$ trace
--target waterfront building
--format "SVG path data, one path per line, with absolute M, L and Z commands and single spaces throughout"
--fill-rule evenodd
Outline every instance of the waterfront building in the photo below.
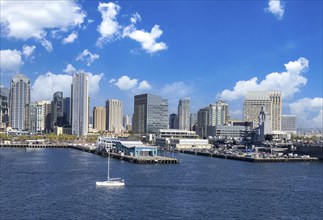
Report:
M 25 128 L 24 124 L 25 122 L 25 109 L 26 104 L 30 103 L 30 81 L 25 75 L 21 74 L 16 74 L 11 80 L 10 88 L 9 103 L 10 110 L 9 111 L 9 120 L 10 124 L 13 129 L 22 130 L 26 129 Z
M 178 129 L 160 129 L 155 138 L 155 144 L 158 146 L 164 146 L 169 145 L 171 139 L 198 139 L 199 137 L 196 133 L 195 131 L 182 130 Z
M 88 119 L 89 115 L 88 112 L 88 75 L 85 73 L 78 73 L 73 76 L 72 89 L 72 134 L 77 136 L 78 137 L 85 135 L 88 133 Z
M 70 116 L 71 112 L 70 114 L 71 108 L 71 101 L 70 97 L 67 97 L 63 98 L 63 125 L 65 126 L 69 126 L 70 124 Z
M 51 119 L 52 127 L 56 126 L 61 127 L 63 126 L 63 115 L 64 117 L 63 108 L 63 92 L 55 92 L 53 96 L 53 100 L 51 104 L 52 109 L 51 114 Z
M 265 107 L 266 111 L 268 111 L 268 115 L 270 122 L 271 126 L 270 130 L 281 130 L 281 126 L 282 104 L 282 99 L 281 92 L 277 91 L 250 91 L 246 94 L 244 102 L 244 120 L 247 121 L 252 121 L 255 127 L 256 126 L 257 126 L 259 112 L 260 112 L 262 107 Z
M 132 117 L 129 115 L 124 115 L 123 118 L 123 127 L 127 130 L 131 130 L 132 126 Z
M 106 108 L 104 107 L 94 107 L 93 110 L 93 128 L 97 130 L 102 131 L 106 130 Z
M 296 134 L 296 115 L 282 115 L 282 131 L 293 134 Z
M 135 134 L 140 134 L 157 133 L 161 129 L 167 129 L 168 125 L 168 99 L 163 99 L 159 96 L 150 94 L 142 94 L 134 96 L 134 105 L 133 126 L 133 130 Z
M 210 145 L 207 139 L 185 139 L 175 138 L 171 138 L 169 141 L 169 146 L 173 149 L 181 150 L 190 149 L 197 149 L 201 150 L 202 149 L 206 150 L 210 150 L 212 147 L 211 143 Z
M 200 109 L 197 113 L 197 124 L 196 131 L 199 136 L 203 138 L 206 138 L 207 136 L 207 130 L 209 123 L 209 107 L 207 107 Z
M 47 111 L 49 107 L 51 110 L 51 101 L 38 101 L 36 102 L 37 106 L 36 114 L 37 128 L 37 132 L 42 132 L 46 130 L 46 117 L 50 118 L 51 117 L 51 113 Z M 49 119 L 48 125 L 50 128 L 50 121 Z
M 251 130 L 250 131 L 250 127 L 242 126 L 220 125 L 222 126 L 211 126 L 208 128 L 209 136 L 221 138 L 242 138 L 246 137 L 247 134 L 250 134 Z
M 151 146 L 145 145 L 140 141 L 121 141 L 116 143 L 116 148 L 113 150 L 117 153 L 123 153 L 124 155 L 137 157 L 146 156 L 157 156 L 157 147 L 155 146 Z
M 8 116 L 9 110 L 9 90 L 8 88 L 0 87 L 0 129 L 3 130 L 7 127 L 6 126 L 9 122 L 9 114 Z
M 190 130 L 190 99 L 188 98 L 184 98 L 186 99 L 181 99 L 179 100 L 178 109 L 178 129 L 186 130 Z
M 192 113 L 191 115 L 190 113 L 190 129 L 191 131 L 195 130 L 195 128 L 197 121 L 197 114 L 196 113 Z
M 123 102 L 115 99 L 108 99 L 106 102 L 106 130 L 111 131 L 119 131 L 124 130 L 122 123 L 123 121 Z
M 25 118 L 24 127 L 26 131 L 27 129 L 30 133 L 34 134 L 37 133 L 37 103 L 34 103 L 30 102 L 25 105 Z
M 178 129 L 178 119 L 177 114 L 170 114 L 169 119 L 169 129 Z

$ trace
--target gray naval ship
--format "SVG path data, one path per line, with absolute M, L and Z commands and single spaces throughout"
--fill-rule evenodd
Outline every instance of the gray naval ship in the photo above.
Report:
M 293 153 L 295 153 L 299 155 L 309 155 L 312 157 L 316 157 L 320 159 L 321 160 L 323 160 L 323 145 L 322 143 L 319 143 L 315 144 L 302 144 L 294 145 Z

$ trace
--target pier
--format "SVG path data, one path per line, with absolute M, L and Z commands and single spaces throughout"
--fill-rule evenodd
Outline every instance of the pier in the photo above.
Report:
M 91 153 L 106 157 L 107 157 L 107 154 L 99 151 L 96 151 L 96 147 L 92 145 L 72 144 L 61 143 L 51 144 L 47 144 L 49 143 L 39 144 L 16 143 L 6 144 L 2 143 L 1 142 L 0 147 L 19 148 L 69 148 L 77 150 Z M 175 158 L 166 157 L 160 156 L 143 156 L 137 157 L 119 154 L 117 153 L 110 153 L 110 157 L 117 159 L 122 160 L 133 163 L 140 164 L 178 164 L 179 160 Z
M 274 162 L 315 162 L 319 161 L 319 159 L 315 157 L 286 157 L 266 158 L 262 158 L 250 157 L 221 153 L 214 153 L 195 151 L 185 150 L 181 150 L 177 152 L 188 154 L 190 154 L 202 156 L 215 157 L 224 159 L 237 160 L 249 162 L 265 163 Z

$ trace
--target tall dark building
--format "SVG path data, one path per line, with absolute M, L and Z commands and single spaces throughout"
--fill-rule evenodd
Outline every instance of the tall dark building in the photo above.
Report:
M 56 92 L 55 94 L 54 92 L 52 104 L 51 119 L 52 127 L 57 126 L 62 127 L 63 125 L 63 92 Z
M 0 87 L 0 128 L 4 128 L 7 126 L 5 125 L 9 123 L 9 118 L 8 114 L 9 108 L 9 90 L 8 88 Z
M 178 129 L 178 116 L 175 114 L 170 114 L 169 119 L 169 129 Z
M 70 97 L 67 97 L 63 98 L 63 125 L 66 126 L 70 125 L 70 110 L 71 112 L 70 104 L 71 100 Z
M 143 94 L 141 95 L 136 95 L 134 98 L 134 103 L 133 126 L 133 130 L 135 134 L 139 134 L 156 133 L 161 129 L 167 129 L 168 125 L 168 99 L 163 99 L 159 96 L 150 94 Z

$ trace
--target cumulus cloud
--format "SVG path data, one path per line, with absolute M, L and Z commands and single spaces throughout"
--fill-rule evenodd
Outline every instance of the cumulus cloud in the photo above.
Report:
M 21 66 L 23 65 L 23 61 L 21 56 L 21 52 L 20 51 L 15 49 L 13 50 L 8 49 L 6 50 L 0 50 L 0 67 L 1 73 L 15 73 L 19 71 Z
M 305 98 L 298 100 L 295 102 L 289 104 L 290 110 L 293 115 L 296 115 L 297 123 L 297 127 L 300 128 L 323 128 L 323 98 L 315 97 L 317 98 Z
M 92 62 L 93 62 L 100 57 L 99 56 L 98 54 L 93 54 L 87 49 L 86 49 L 81 53 L 80 53 L 76 59 L 77 61 L 80 60 L 84 61 L 84 59 L 87 63 L 87 66 L 90 66 Z
M 125 75 L 121 77 L 114 83 L 118 88 L 120 88 L 122 90 L 129 90 L 135 88 L 136 84 L 137 86 L 137 81 L 139 80 L 135 79 L 132 79 L 129 77 Z
M 152 29 L 150 33 L 145 31 L 146 30 L 137 30 L 135 26 L 132 24 L 126 27 L 123 31 L 123 37 L 128 37 L 140 43 L 143 50 L 147 51 L 146 52 L 151 54 L 159 51 L 166 50 L 167 50 L 168 46 L 167 47 L 166 43 L 162 42 L 157 43 L 156 40 L 161 36 L 163 32 L 160 28 L 159 25 L 155 25 Z
M 79 26 L 83 23 L 86 13 L 81 8 L 81 7 L 73 1 L 20 1 L 18 5 L 16 1 L 0 1 L 1 13 L 0 17 L 1 25 L 1 31 L 5 37 L 26 40 L 32 38 L 39 40 L 42 45 L 50 52 L 52 49 L 52 43 L 46 39 L 47 31 L 50 30 L 56 30 L 65 31 Z
M 97 30 L 100 34 L 101 35 L 97 41 L 96 45 L 100 47 L 102 47 L 105 42 L 114 39 L 118 33 L 120 27 L 116 19 L 117 16 L 121 8 L 120 6 L 116 4 L 111 2 L 107 3 L 102 3 L 100 2 L 98 7 L 98 11 L 101 13 L 102 21 L 99 26 L 98 24 Z
M 35 58 L 31 55 L 33 54 L 35 49 L 36 49 L 36 46 L 32 45 L 33 46 L 24 45 L 23 47 L 23 51 L 22 51 L 24 56 L 26 57 L 24 58 L 28 58 L 32 59 Z
M 145 80 L 143 81 L 139 84 L 139 88 L 137 89 L 142 90 L 147 90 L 151 89 L 151 85 Z
M 52 98 L 53 93 L 57 91 L 62 91 L 65 97 L 66 96 L 70 96 L 70 92 L 72 81 L 72 77 L 71 75 L 63 74 L 56 74 L 49 72 L 47 72 L 47 73 L 43 75 L 39 75 L 37 79 L 35 81 L 32 87 L 32 99 L 33 101 L 42 100 L 51 100 Z M 89 94 L 91 95 L 95 95 L 99 90 L 99 83 L 103 76 L 103 73 L 96 75 L 93 74 L 88 72 L 84 72 L 88 74 L 89 78 Z
M 62 43 L 64 44 L 73 43 L 78 37 L 78 33 L 74 31 L 74 33 L 73 31 L 70 35 L 63 39 Z
M 76 71 L 75 67 L 71 64 L 67 64 L 66 68 L 63 70 L 65 73 L 72 75 L 75 73 L 76 73 Z
M 110 85 L 111 84 L 117 81 L 116 80 L 116 79 L 113 78 L 109 80 Z
M 258 78 L 254 77 L 249 80 L 245 80 L 239 81 L 234 86 L 233 90 L 224 90 L 217 96 L 226 100 L 233 100 L 241 98 L 245 96 L 248 91 L 271 90 L 277 90 L 282 91 L 283 98 L 291 98 L 295 93 L 299 92 L 300 88 L 307 83 L 307 79 L 302 74 L 308 69 L 309 65 L 309 61 L 305 58 L 302 57 L 295 61 L 291 61 L 284 65 L 286 70 L 287 71 L 281 72 L 274 72 L 267 75 L 266 78 L 258 82 Z
M 270 13 L 277 17 L 277 19 L 281 20 L 283 17 L 285 10 L 284 11 L 284 6 L 281 2 L 280 0 L 269 0 L 268 5 L 268 6 L 265 10 Z

